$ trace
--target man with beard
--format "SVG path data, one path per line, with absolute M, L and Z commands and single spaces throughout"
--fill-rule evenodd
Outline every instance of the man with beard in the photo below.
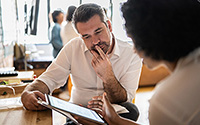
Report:
M 135 96 L 135 93 L 137 89 L 141 70 L 141 61 L 137 55 L 132 50 L 133 46 L 127 42 L 119 41 L 121 40 L 116 39 L 112 33 L 112 28 L 111 23 L 106 17 L 102 8 L 98 5 L 89 3 L 91 4 L 83 4 L 77 8 L 74 14 L 73 18 L 73 22 L 77 31 L 80 35 L 80 37 L 72 39 L 69 43 L 67 43 L 58 55 L 56 59 L 52 63 L 43 74 L 24 90 L 21 97 L 22 102 L 25 108 L 31 110 L 41 110 L 45 108 L 41 106 L 36 102 L 38 97 L 44 100 L 44 93 L 52 93 L 55 88 L 62 86 L 65 82 L 69 74 L 71 74 L 73 84 L 70 102 L 77 104 L 81 104 L 90 108 L 94 108 L 98 106 L 102 103 L 101 101 L 103 92 L 106 92 L 111 102 L 115 104 L 119 104 L 125 107 L 129 110 L 129 113 L 119 114 L 122 116 L 133 120 L 137 120 L 139 113 L 136 106 L 132 103 L 131 103 Z

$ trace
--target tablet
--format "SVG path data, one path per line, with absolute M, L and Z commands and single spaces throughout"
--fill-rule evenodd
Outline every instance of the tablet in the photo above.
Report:
M 45 94 L 46 102 L 50 107 L 54 107 L 50 109 L 57 109 L 63 111 L 64 111 L 73 115 L 76 115 L 92 121 L 100 124 L 106 124 L 104 120 L 102 119 L 100 115 L 99 115 L 94 111 L 90 109 L 83 107 L 80 106 L 66 101 L 60 99 L 49 95 Z M 47 107 L 49 108 L 48 105 Z

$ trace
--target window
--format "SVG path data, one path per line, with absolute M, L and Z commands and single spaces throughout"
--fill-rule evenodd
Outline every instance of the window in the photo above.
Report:
M 1 2 L 2 16 L 2 21 L 3 33 L 4 45 L 8 45 L 12 43 L 13 41 L 17 41 L 17 22 L 16 9 L 15 2 L 14 2 L 11 0 L 5 0 L 7 1 L 2 0 Z
M 113 28 L 113 32 L 117 38 L 118 38 L 125 41 L 130 41 L 132 40 L 128 37 L 127 36 L 125 29 L 123 26 L 123 25 L 125 22 L 122 16 L 121 9 L 121 5 L 122 3 L 128 1 L 126 0 L 113 0 L 113 23 L 112 21 Z
M 49 43 L 48 34 L 48 27 L 49 29 L 48 22 L 48 17 L 49 19 L 47 8 L 48 1 L 42 0 L 40 0 L 39 9 L 38 19 L 37 34 L 35 35 L 25 35 L 26 44 L 27 43 L 37 43 L 35 44 L 41 43 L 39 44 L 43 43 L 47 43 L 45 44 Z M 79 0 L 49 0 L 50 2 L 50 12 L 51 12 L 56 9 L 59 8 L 63 10 L 65 12 L 67 10 L 68 6 L 73 5 L 78 6 L 79 4 Z
M 39 0 L 39 10 L 38 17 L 37 30 L 37 34 L 35 35 L 25 34 L 24 30 L 25 28 L 25 23 L 24 16 L 25 18 L 24 11 L 24 6 L 25 2 L 28 6 L 27 7 L 27 18 L 31 17 L 30 16 L 30 10 L 31 6 L 35 0 L 22 0 L 18 1 L 17 0 L 18 12 L 19 17 L 18 28 L 18 37 L 19 42 L 23 43 L 24 42 L 28 44 L 29 43 L 39 44 L 44 43 L 46 44 L 49 43 L 48 34 L 48 14 L 47 7 L 48 1 L 50 1 L 50 12 L 58 8 L 62 9 L 65 13 L 67 10 L 67 9 L 70 5 L 74 5 L 77 6 L 81 4 L 79 3 L 87 3 L 91 2 L 96 3 L 106 8 L 108 17 L 111 17 L 112 19 L 113 33 L 115 34 L 116 38 L 118 38 L 122 40 L 130 40 L 127 36 L 122 24 L 124 23 L 121 15 L 120 6 L 121 8 L 120 3 L 122 3 L 126 1 L 126 0 Z

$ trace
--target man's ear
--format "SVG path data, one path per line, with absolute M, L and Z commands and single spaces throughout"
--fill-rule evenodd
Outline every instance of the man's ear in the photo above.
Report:
M 110 21 L 110 20 L 105 21 L 107 22 L 108 27 L 110 31 L 111 33 L 112 31 L 112 25 Z

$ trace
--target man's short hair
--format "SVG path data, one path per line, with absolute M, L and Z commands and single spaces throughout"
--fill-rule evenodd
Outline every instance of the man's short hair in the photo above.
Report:
M 56 17 L 61 13 L 63 13 L 63 11 L 61 10 L 54 10 L 52 14 L 53 22 L 56 23 L 57 23 L 57 21 Z
M 156 60 L 164 60 L 172 62 L 176 61 L 181 58 L 186 56 L 192 51 L 200 46 L 200 4 L 198 0 L 129 0 L 125 3 L 124 3 L 121 9 L 126 22 L 125 25 L 127 32 L 132 38 L 134 42 L 136 48 L 139 52 L 140 50 L 144 51 L 145 55 L 150 57 Z
M 75 11 L 73 17 L 73 22 L 75 26 L 76 30 L 77 29 L 76 24 L 79 22 L 86 22 L 95 15 L 99 15 L 101 20 L 101 21 L 105 23 L 106 19 L 105 13 L 101 6 L 98 5 L 93 3 L 89 3 L 87 4 L 83 4 L 78 7 Z

